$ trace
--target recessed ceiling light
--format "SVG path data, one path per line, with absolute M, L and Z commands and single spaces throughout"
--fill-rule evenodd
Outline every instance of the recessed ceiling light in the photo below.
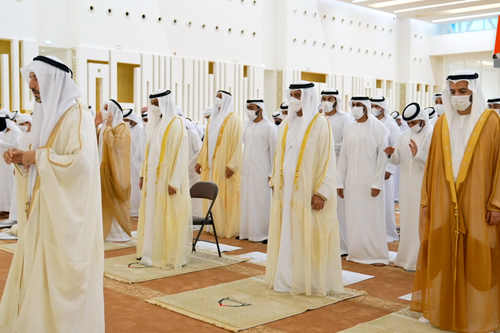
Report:
M 47 45 L 51 45 L 52 44 L 51 40 L 46 40 L 45 43 Z
M 391 1 L 386 1 L 373 4 L 369 5 L 370 7 L 375 8 L 381 8 L 385 7 L 401 5 L 404 4 L 418 2 L 423 1 L 425 0 L 393 0 Z
M 500 7 L 500 3 L 496 3 L 498 4 L 492 4 L 476 6 L 461 8 L 453 9 L 442 12 L 442 13 L 451 14 L 461 13 L 475 11 L 484 10 L 488 9 L 499 8 Z
M 392 13 L 401 13 L 411 11 L 427 9 L 453 5 L 465 3 L 474 2 L 480 1 L 478 0 L 464 0 L 462 1 L 458 1 L 446 3 L 444 3 L 432 5 L 417 7 L 410 8 L 398 10 L 396 10 Z
M 457 17 L 454 17 L 450 18 L 433 20 L 432 22 L 435 23 L 453 21 L 458 21 L 471 18 L 485 17 L 492 16 L 492 17 L 495 16 L 500 15 L 500 12 L 496 12 L 492 13 L 480 14 Z

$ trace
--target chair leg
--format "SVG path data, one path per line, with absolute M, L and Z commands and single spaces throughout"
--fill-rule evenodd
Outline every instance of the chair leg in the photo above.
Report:
M 201 226 L 201 227 L 193 244 L 193 252 L 197 251 L 196 250 L 195 247 L 197 243 L 202 232 L 205 225 L 205 221 L 204 221 Z
M 219 257 L 221 257 L 221 255 L 218 239 L 216 232 L 215 223 L 214 225 L 213 216 L 211 220 L 211 221 L 213 229 L 216 242 L 218 251 Z

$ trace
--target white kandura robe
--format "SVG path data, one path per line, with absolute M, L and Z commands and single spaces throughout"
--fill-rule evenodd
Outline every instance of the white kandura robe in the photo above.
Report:
M 337 112 L 331 116 L 326 116 L 329 121 L 332 131 L 333 137 L 335 144 L 335 152 L 336 156 L 337 168 L 340 155 L 341 146 L 343 139 L 343 135 L 346 127 L 350 124 L 354 122 L 354 118 L 349 114 L 343 112 L 341 113 Z M 340 247 L 342 255 L 347 254 L 347 229 L 345 213 L 345 200 L 337 196 L 337 215 L 339 227 L 340 239 Z
M 387 146 L 388 131 L 382 123 L 371 116 L 365 123 L 354 122 L 345 129 L 338 167 L 338 188 L 343 188 L 346 205 L 348 260 L 365 264 L 371 264 L 376 263 L 389 264 L 388 249 L 386 239 L 385 216 L 385 187 L 384 178 L 387 161 L 387 157 L 384 150 Z M 382 190 L 376 198 L 371 196 L 371 188 Z M 368 135 L 369 131 L 370 121 L 373 122 L 373 137 Z
M 130 151 L 131 169 L 131 208 L 130 215 L 136 218 L 139 214 L 139 210 L 141 198 L 141 191 L 139 187 L 140 175 L 143 160 L 140 153 L 137 153 L 137 150 L 144 149 L 141 145 L 142 140 L 141 136 L 145 136 L 145 128 L 142 124 L 138 124 L 130 129 L 131 139 Z
M 10 209 L 9 214 L 9 222 L 13 223 L 18 220 L 18 209 L 17 190 L 17 186 L 18 185 L 14 184 L 12 192 L 12 196 Z M 21 133 L 20 143 L 19 145 L 19 149 L 24 151 L 29 150 L 29 133 Z M 25 203 L 21 203 L 22 206 Z
M 269 178 L 272 174 L 273 159 L 275 154 L 277 141 L 277 134 L 278 130 L 275 124 L 266 119 L 262 119 L 258 124 L 250 120 L 247 124 L 243 136 L 243 161 L 241 187 L 241 216 L 240 239 L 246 239 L 257 242 L 268 239 L 270 216 L 271 212 L 271 197 L 272 191 L 269 185 Z
M 400 193 L 401 197 L 400 202 L 400 241 L 397 256 L 395 261 L 395 265 L 410 271 L 415 271 L 420 247 L 419 227 L 420 203 L 420 195 L 425 166 L 432 137 L 432 129 L 418 133 L 414 133 L 409 130 L 403 133 L 394 147 L 396 151 L 391 156 L 389 162 L 400 166 L 401 174 L 400 183 L 401 189 Z M 416 156 L 413 156 L 409 147 L 410 139 L 413 139 L 417 145 L 418 149 Z
M 0 212 L 4 211 L 9 213 L 10 209 L 14 185 L 14 169 L 13 165 L 9 165 L 4 161 L 3 156 L 4 152 L 5 152 L 11 148 L 18 148 L 22 134 L 20 130 L 16 131 L 14 130 L 10 130 L 5 133 L 0 141 L 0 185 L 2 190 L 0 192 Z
M 397 232 L 395 214 L 394 184 L 395 177 L 394 176 L 396 172 L 397 167 L 391 163 L 387 163 L 386 170 L 387 172 L 391 173 L 391 177 L 385 181 L 386 223 L 387 242 L 394 242 L 399 240 L 399 236 Z M 398 139 L 401 134 L 399 127 L 392 117 L 385 116 L 381 121 L 387 128 L 390 132 L 388 140 L 388 145 L 394 147 Z
M 45 148 L 39 148 L 36 152 L 36 162 L 40 184 L 39 188 L 33 192 L 31 212 L 26 223 L 19 218 L 18 231 L 19 238 L 0 306 L 0 332 L 32 332 L 43 333 L 66 332 L 83 333 L 92 332 L 99 333 L 105 330 L 104 319 L 103 276 L 104 258 L 99 161 L 94 121 L 87 108 L 73 105 L 61 121 L 60 127 L 56 126 Z M 15 167 L 25 181 L 25 199 L 28 192 L 28 170 L 19 165 Z
M 394 194 L 394 199 L 395 201 L 399 201 L 400 195 L 399 196 L 399 191 L 400 185 L 399 187 L 400 179 L 400 166 L 398 165 L 395 170 L 394 176 L 394 180 L 393 184 L 394 184 L 393 188 Z M 401 134 L 410 129 L 406 122 L 403 121 L 402 125 L 400 126 L 399 127 Z
M 190 188 L 195 184 L 200 181 L 200 175 L 195 172 L 195 167 L 200 151 L 202 147 L 202 142 L 198 132 L 192 128 L 187 128 L 188 146 L 188 166 L 189 186 Z M 203 211 L 202 199 L 191 199 L 192 211 L 192 215 L 195 216 L 201 217 L 205 215 Z

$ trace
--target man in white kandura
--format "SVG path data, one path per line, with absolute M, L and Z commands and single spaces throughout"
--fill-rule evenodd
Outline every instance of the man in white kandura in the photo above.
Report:
M 245 125 L 243 136 L 243 160 L 241 188 L 241 214 L 240 239 L 247 239 L 254 242 L 263 242 L 267 244 L 269 228 L 269 224 L 271 208 L 271 189 L 269 186 L 269 179 L 272 173 L 273 160 L 276 148 L 278 129 L 274 123 L 269 120 L 262 99 L 254 99 L 252 100 L 247 100 L 246 109 L 248 119 Z
M 123 116 L 123 121 L 129 126 L 131 138 L 130 151 L 130 158 L 131 164 L 130 168 L 131 174 L 131 192 L 130 201 L 131 207 L 130 212 L 130 216 L 136 217 L 139 215 L 139 211 L 141 191 L 139 187 L 139 177 L 143 161 L 138 150 L 143 149 L 141 145 L 143 141 L 142 137 L 145 132 L 143 123 L 139 116 L 131 109 L 129 110 L 125 110 Z
M 334 142 L 328 120 L 318 112 L 318 96 L 313 83 L 302 81 L 290 85 L 285 94 L 289 100 L 289 114 L 280 127 L 272 175 L 270 183 L 273 188 L 273 193 L 267 258 L 266 281 L 271 288 L 279 292 L 320 296 L 343 292 L 338 223 L 336 216 L 336 198 L 335 191 L 336 167 Z
M 187 164 L 188 164 L 188 143 L 187 132 L 182 118 L 176 115 L 175 107 L 170 90 L 158 90 L 149 96 L 151 103 L 149 110 L 149 120 L 147 126 L 147 139 L 146 158 L 142 168 L 140 181 L 142 192 L 138 229 L 137 257 L 142 259 L 140 264 L 162 268 L 180 269 L 189 262 L 192 250 L 192 221 Z
M 487 100 L 488 108 L 495 110 L 496 112 L 500 114 L 500 96 L 496 96 L 498 97 L 494 97 Z
M 384 193 L 385 187 L 384 178 L 387 161 L 387 157 L 384 151 L 388 143 L 389 132 L 385 125 L 376 119 L 371 112 L 371 103 L 368 97 L 351 97 L 350 106 L 356 122 L 348 126 L 345 131 L 338 166 L 338 196 L 346 199 L 346 212 L 347 232 L 348 260 L 365 264 L 384 265 L 389 264 L 388 250 L 386 236 L 385 209 L 385 197 Z
M 98 145 L 101 163 L 100 169 L 101 173 L 102 206 L 103 218 L 103 233 L 106 241 L 113 242 L 131 241 L 130 202 L 131 187 L 130 156 L 131 134 L 129 128 L 123 121 L 123 109 L 117 101 L 111 99 L 104 104 L 104 109 L 103 116 L 104 122 L 98 131 Z
M 346 127 L 354 121 L 353 117 L 345 112 L 342 111 L 342 100 L 337 90 L 332 89 L 328 89 L 321 92 L 322 109 L 330 124 L 333 136 L 335 147 L 336 160 L 338 164 L 341 146 L 343 139 L 343 135 Z M 339 226 L 341 255 L 347 255 L 347 229 L 345 217 L 345 200 L 339 197 L 337 201 L 337 215 Z
M 433 128 L 429 121 L 427 114 L 417 103 L 412 103 L 407 106 L 403 112 L 403 118 L 410 125 L 410 130 L 402 134 L 394 147 L 390 146 L 384 150 L 390 158 L 390 162 L 401 167 L 400 190 L 400 241 L 397 255 L 395 265 L 403 268 L 409 271 L 415 271 L 417 262 L 420 245 L 419 231 L 420 197 L 422 183 L 427 157 L 432 136 Z
M 430 123 L 433 127 L 435 125 L 438 119 L 438 117 L 436 111 L 434 107 L 428 107 L 423 110 L 427 113 Z
M 15 121 L 18 127 L 21 131 L 21 135 L 18 148 L 21 150 L 29 150 L 29 136 L 31 129 L 32 117 L 27 114 L 19 114 Z M 24 209 L 24 206 L 18 207 L 17 185 L 18 187 L 19 179 L 14 184 L 12 191 L 12 195 L 10 208 L 9 213 L 9 219 L 5 221 L 0 221 L 0 227 L 8 226 L 12 226 L 17 222 L 19 214 L 18 211 L 21 207 L 21 213 Z M 23 176 L 17 175 L 16 179 Z
M 19 238 L 0 306 L 0 332 L 33 332 L 42 333 L 65 332 L 104 332 L 103 268 L 104 256 L 100 196 L 99 161 L 94 122 L 88 108 L 77 103 L 80 93 L 70 74 L 71 70 L 57 58 L 37 56 L 32 63 L 20 70 L 35 97 L 33 124 L 30 140 L 30 150 L 11 149 L 3 155 L 6 162 L 15 164 L 16 171 L 23 176 L 24 186 L 22 196 L 26 205 L 27 222 L 18 221 L 18 232 Z
M 394 242 L 399 240 L 399 236 L 397 232 L 395 213 L 394 188 L 394 177 L 397 167 L 391 163 L 387 163 L 385 175 L 385 194 L 381 193 L 385 195 L 386 213 L 386 224 L 387 242 Z M 372 114 L 380 121 L 384 124 L 389 131 L 389 145 L 394 147 L 401 133 L 399 127 L 390 114 L 386 100 L 383 96 L 377 96 L 370 99 L 372 106 Z
M 2 187 L 2 191 L 0 191 L 0 212 L 10 212 L 12 195 L 14 190 L 14 169 L 12 165 L 8 165 L 3 159 L 0 162 L 0 183 Z M 0 140 L 0 154 L 3 154 L 11 148 L 18 148 L 22 135 L 21 130 L 9 116 L 6 116 L 5 119 L 7 126 L 5 133 Z
M 445 112 L 444 105 L 443 106 L 442 94 L 440 93 L 436 93 L 438 94 L 434 94 L 434 108 L 437 114 L 437 118 L 438 117 L 442 116 Z

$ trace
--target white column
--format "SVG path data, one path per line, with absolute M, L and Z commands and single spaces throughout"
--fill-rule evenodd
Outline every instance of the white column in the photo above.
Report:
M 20 84 L 19 67 L 20 69 L 19 58 L 19 42 L 16 38 L 11 41 L 11 53 L 12 57 L 11 62 L 11 70 L 12 74 L 11 79 L 12 89 L 11 93 L 12 103 L 12 109 L 14 110 L 21 111 Z
M 1 108 L 10 109 L 10 91 L 9 83 L 10 79 L 9 56 L 8 54 L 1 54 L 0 57 L 0 98 Z

